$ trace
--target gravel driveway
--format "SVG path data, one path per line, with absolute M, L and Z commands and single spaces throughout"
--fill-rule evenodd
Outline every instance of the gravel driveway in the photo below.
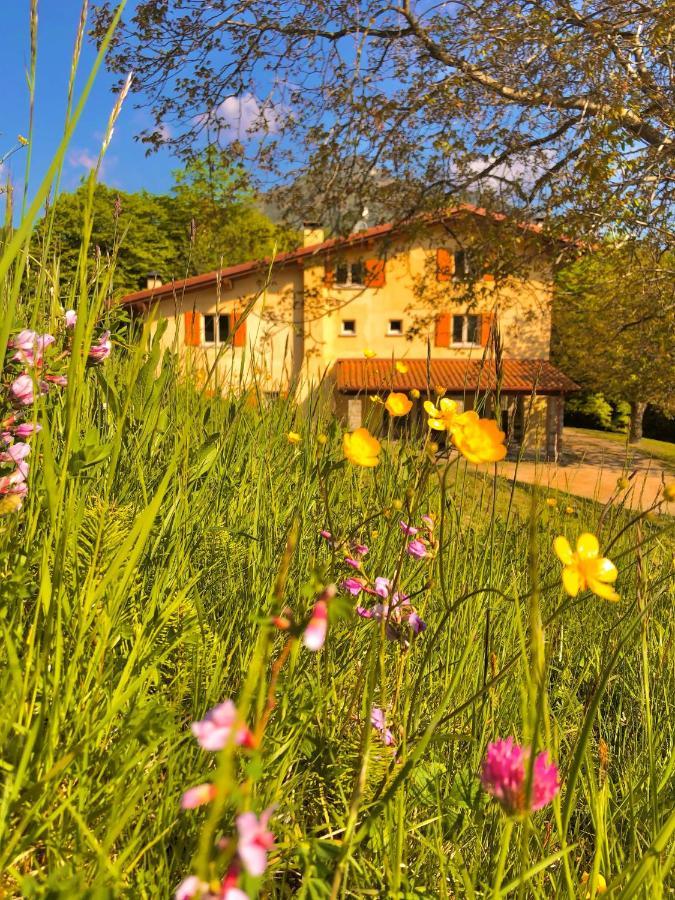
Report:
M 620 497 L 625 499 L 625 505 L 635 509 L 643 509 L 651 505 L 661 494 L 664 483 L 675 482 L 675 474 L 666 464 L 632 448 L 627 451 L 624 445 L 591 436 L 566 428 L 563 437 L 564 454 L 560 462 L 552 463 L 523 460 L 518 463 L 507 460 L 500 464 L 499 473 L 505 477 L 529 484 L 538 483 L 544 488 L 556 489 L 576 496 L 594 499 L 605 504 L 617 491 L 617 480 L 622 477 L 629 478 L 629 487 L 621 490 Z M 663 509 L 675 515 L 675 503 L 669 503 Z

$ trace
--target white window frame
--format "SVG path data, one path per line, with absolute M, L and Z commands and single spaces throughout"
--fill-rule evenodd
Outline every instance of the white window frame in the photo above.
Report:
M 343 260 L 336 266 L 335 271 L 336 276 L 334 284 L 335 288 L 349 288 L 362 289 L 366 287 L 365 282 L 365 264 L 363 260 Z M 352 267 L 359 264 L 362 268 L 364 280 L 355 282 L 352 277 Z M 337 273 L 340 267 L 345 267 L 347 270 L 347 280 L 343 282 L 337 280 Z
M 479 330 L 480 328 L 480 316 L 475 313 L 466 313 L 462 314 L 453 314 L 451 324 L 451 347 L 465 347 L 472 348 L 482 346 L 478 341 L 472 342 L 468 340 L 469 317 L 474 317 L 476 320 L 476 336 L 480 338 Z M 454 338 L 455 329 L 454 324 L 456 318 L 460 318 L 463 320 L 462 333 L 462 341 L 456 342 Z
M 356 337 L 358 329 L 356 319 L 342 319 L 340 326 L 340 337 Z M 353 330 L 346 330 L 344 325 L 348 322 L 353 323 L 354 327 Z
M 228 319 L 228 332 L 231 326 L 230 314 L 221 312 L 202 314 L 201 333 L 202 345 L 208 347 L 217 347 L 226 342 L 221 342 L 219 335 L 219 317 L 223 316 Z M 206 320 L 208 316 L 214 320 L 214 341 L 206 341 Z M 228 340 L 233 336 L 229 333 L 227 340 Z
M 389 319 L 388 322 L 387 336 L 397 336 L 399 337 L 404 335 L 404 322 L 403 318 L 397 318 L 395 319 Z M 400 330 L 393 330 L 391 326 L 392 326 L 392 322 L 400 322 Z

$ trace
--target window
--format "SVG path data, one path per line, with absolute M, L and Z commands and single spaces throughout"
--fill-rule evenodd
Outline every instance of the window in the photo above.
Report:
M 454 277 L 459 280 L 467 278 L 470 273 L 469 256 L 467 250 L 459 250 L 454 252 Z
M 341 336 L 356 336 L 356 321 L 352 319 L 347 319 L 341 321 Z
M 403 320 L 399 319 L 390 319 L 389 322 L 387 334 L 390 336 L 399 336 L 403 334 Z
M 230 338 L 230 316 L 226 314 L 221 314 L 217 315 L 204 315 L 204 343 L 209 344 L 224 343 Z
M 338 264 L 336 268 L 335 283 L 339 286 L 364 286 L 365 282 L 365 270 L 363 262 L 359 260 L 357 261 L 343 261 Z
M 452 317 L 452 343 L 455 345 L 473 345 L 478 343 L 478 315 L 456 315 Z

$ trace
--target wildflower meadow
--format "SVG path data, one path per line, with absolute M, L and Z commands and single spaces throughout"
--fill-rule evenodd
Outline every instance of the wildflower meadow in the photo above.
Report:
M 18 221 L 6 221 L 0 270 L 2 376 L 0 390 L 1 747 L 0 896 L 35 898 L 422 898 L 667 897 L 675 891 L 674 549 L 672 523 L 660 498 L 644 512 L 550 493 L 495 477 L 495 463 L 505 456 L 504 436 L 483 401 L 462 412 L 433 385 L 427 391 L 423 429 L 405 428 L 413 397 L 386 391 L 380 401 L 403 428 L 382 430 L 379 402 L 362 428 L 348 431 L 320 386 L 270 399 L 251 369 L 233 372 L 228 390 L 216 391 L 171 350 L 161 350 L 162 323 L 151 316 L 137 321 L 109 300 L 115 259 L 98 259 L 92 273 L 87 228 L 83 229 L 79 278 L 62 287 L 55 244 L 31 245 L 31 230 L 67 147 L 69 122 L 54 168 Z

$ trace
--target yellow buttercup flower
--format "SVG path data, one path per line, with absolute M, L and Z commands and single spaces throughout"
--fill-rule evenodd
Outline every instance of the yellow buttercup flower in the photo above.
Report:
M 22 135 L 20 133 L 17 137 L 18 140 L 21 145 L 24 146 L 28 145 L 29 141 L 27 141 L 29 140 Z
M 420 397 L 420 391 L 417 389 L 412 389 L 409 393 L 409 397 L 413 400 L 419 399 Z
M 345 433 L 343 437 L 343 449 L 345 457 L 353 464 L 366 467 L 375 467 L 379 462 L 379 455 L 381 448 L 380 442 L 373 436 L 369 433 L 368 429 L 361 427 L 350 433 Z
M 504 443 L 505 433 L 501 431 L 493 419 L 480 418 L 475 411 L 469 411 L 457 417 L 453 428 L 452 437 L 453 442 L 461 454 L 470 462 L 477 464 L 502 460 L 505 456 L 507 451 Z
M 396 417 L 404 416 L 409 413 L 413 404 L 404 393 L 390 393 L 387 398 L 385 405 L 385 408 L 391 417 Z
M 598 872 L 596 879 L 595 888 L 596 886 L 596 894 L 604 894 L 607 890 L 606 880 L 602 874 Z M 590 875 L 588 872 L 584 872 L 581 879 L 582 885 L 587 885 L 590 880 Z M 586 893 L 586 898 L 590 898 L 591 894 L 590 891 Z
M 431 429 L 451 433 L 459 415 L 457 403 L 449 398 L 444 398 L 439 401 L 438 408 L 430 401 L 425 401 L 423 407 L 428 416 L 428 424 Z
M 397 361 L 395 364 L 396 371 L 401 374 L 406 374 L 408 371 L 408 366 L 402 361 Z
M 370 348 L 366 348 L 363 350 L 363 354 L 366 359 L 370 359 L 376 357 L 377 355 L 376 351 Z
M 553 508 L 557 506 L 557 499 L 552 497 L 550 497 L 546 499 L 546 505 Z
M 668 502 L 675 502 L 675 482 L 671 482 L 663 487 L 663 491 L 664 499 Z
M 615 565 L 608 559 L 599 556 L 599 541 L 592 533 L 583 533 L 577 538 L 576 549 L 574 553 L 566 537 L 558 536 L 553 543 L 554 551 L 564 566 L 562 574 L 563 586 L 569 595 L 576 596 L 580 590 L 590 589 L 594 594 L 610 601 L 618 601 L 620 597 L 611 586 L 616 580 L 618 574 Z
M 287 439 L 290 444 L 299 444 L 301 441 L 301 435 L 295 432 L 291 431 L 287 435 Z

